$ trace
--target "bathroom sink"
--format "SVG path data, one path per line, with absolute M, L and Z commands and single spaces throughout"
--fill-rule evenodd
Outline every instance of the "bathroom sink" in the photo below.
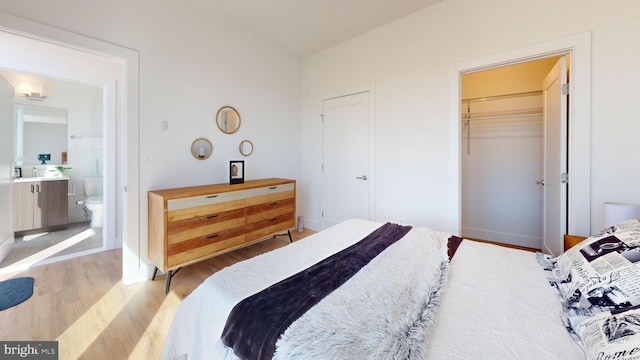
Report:
M 69 179 L 69 177 L 65 176 L 60 176 L 56 177 L 52 176 L 49 176 L 45 177 L 28 177 L 16 178 L 15 177 L 14 182 L 28 182 L 47 181 L 70 180 Z

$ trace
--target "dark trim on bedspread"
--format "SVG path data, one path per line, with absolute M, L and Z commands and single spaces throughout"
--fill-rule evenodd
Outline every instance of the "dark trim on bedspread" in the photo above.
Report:
M 463 240 L 464 239 L 457 236 L 452 235 L 448 240 L 447 246 L 448 248 L 448 256 L 449 260 L 451 260 Z
M 291 324 L 322 299 L 344 283 L 380 253 L 405 235 L 412 226 L 401 226 L 396 224 L 386 223 L 357 243 L 266 289 L 243 300 L 234 307 L 227 320 L 221 339 L 224 344 L 233 349 L 234 353 L 242 359 L 271 359 L 275 350 L 275 345 L 279 337 Z

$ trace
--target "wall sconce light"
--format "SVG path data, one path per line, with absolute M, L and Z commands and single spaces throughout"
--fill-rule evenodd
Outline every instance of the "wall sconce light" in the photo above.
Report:
M 23 96 L 30 100 L 37 101 L 43 101 L 48 98 L 47 97 L 38 92 L 33 92 L 30 84 L 26 83 L 21 83 L 20 86 L 20 91 Z

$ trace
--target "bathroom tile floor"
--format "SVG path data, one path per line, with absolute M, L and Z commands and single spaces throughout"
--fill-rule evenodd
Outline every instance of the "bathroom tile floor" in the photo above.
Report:
M 93 229 L 89 227 L 89 223 L 74 223 L 68 225 L 68 229 L 29 235 L 22 237 L 16 237 L 12 251 L 0 264 L 0 270 L 10 270 L 11 267 L 26 266 L 33 264 L 43 263 L 55 261 L 55 257 L 62 257 L 69 258 L 72 254 L 89 250 L 101 248 L 103 246 L 102 233 L 102 229 Z

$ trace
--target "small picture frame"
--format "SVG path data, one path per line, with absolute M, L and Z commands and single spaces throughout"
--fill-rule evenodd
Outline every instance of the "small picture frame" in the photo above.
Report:
M 22 178 L 22 171 L 21 167 L 14 167 L 14 178 Z
M 229 169 L 230 179 L 229 183 L 232 184 L 239 184 L 244 183 L 244 176 L 245 170 L 244 165 L 244 161 L 240 161 L 236 160 L 234 161 L 230 161 L 230 165 Z

